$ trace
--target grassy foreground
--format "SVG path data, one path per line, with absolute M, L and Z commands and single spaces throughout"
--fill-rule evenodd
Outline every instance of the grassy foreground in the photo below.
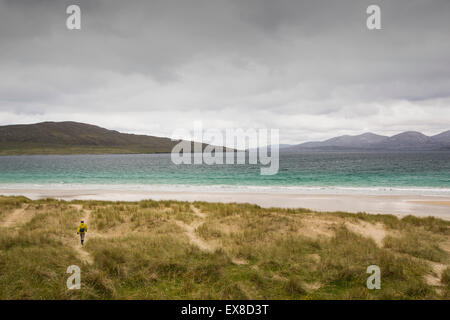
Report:
M 165 201 L 117 202 L 83 201 L 64 202 L 50 199 L 34 201 L 21 197 L 0 197 L 0 299 L 450 299 L 450 222 L 434 218 L 418 218 L 409 216 L 402 219 L 389 215 L 352 214 L 339 212 L 322 213 L 301 209 L 264 209 L 255 205 Z M 369 290 L 366 286 L 367 275 L 366 270 L 369 265 L 378 265 L 381 270 L 381 290 Z M 66 268 L 71 265 L 78 265 L 81 269 L 81 290 L 68 290 Z M 89 227 L 84 248 L 80 248 L 76 228 L 80 218 L 86 219 Z

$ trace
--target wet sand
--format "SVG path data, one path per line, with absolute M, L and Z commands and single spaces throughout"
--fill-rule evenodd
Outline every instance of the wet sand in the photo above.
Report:
M 263 207 L 304 208 L 319 211 L 343 211 L 355 213 L 364 212 L 375 214 L 393 214 L 399 216 L 409 215 L 422 216 L 433 216 L 450 220 L 450 196 L 398 195 L 330 194 L 271 193 L 265 192 L 225 192 L 159 191 L 117 190 L 87 189 L 83 190 L 19 189 L 0 189 L 0 195 L 22 195 L 31 199 L 52 198 L 67 200 L 96 200 L 119 201 L 137 201 L 145 199 L 163 200 L 198 201 L 219 202 L 228 203 L 232 202 L 257 204 Z

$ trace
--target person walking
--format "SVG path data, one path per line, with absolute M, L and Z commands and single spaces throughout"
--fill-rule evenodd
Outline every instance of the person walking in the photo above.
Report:
M 84 222 L 84 220 L 81 220 L 81 222 L 78 227 L 77 231 L 78 232 L 76 233 L 80 235 L 81 245 L 85 245 L 84 244 L 85 235 L 87 231 L 87 226 Z

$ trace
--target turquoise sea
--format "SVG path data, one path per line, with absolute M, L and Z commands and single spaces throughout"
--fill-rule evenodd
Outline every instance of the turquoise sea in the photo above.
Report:
M 426 190 L 450 194 L 450 152 L 424 152 L 420 153 L 314 153 L 280 154 L 280 168 L 278 174 L 270 176 L 260 176 L 260 165 L 174 165 L 169 154 L 137 155 L 64 155 L 32 156 L 0 156 L 0 187 L 35 186 L 55 185 L 63 187 L 100 185 L 105 186 L 115 186 L 119 185 L 175 187 L 180 186 L 222 188 L 238 187 L 243 188 L 261 187 L 282 190 L 286 188 L 307 188 L 364 189 L 391 188 L 403 190 Z

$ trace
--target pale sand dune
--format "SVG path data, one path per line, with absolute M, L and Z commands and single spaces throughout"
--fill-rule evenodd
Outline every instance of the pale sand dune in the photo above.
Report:
M 433 216 L 450 220 L 450 196 L 393 195 L 336 194 L 317 194 L 250 192 L 195 192 L 153 191 L 121 190 L 104 190 L 100 189 L 82 190 L 18 189 L 0 189 L 0 195 L 22 195 L 32 199 L 38 199 L 48 197 L 67 200 L 86 200 L 137 201 L 145 199 L 162 200 L 197 201 L 220 202 L 227 203 L 232 202 L 257 204 L 263 207 L 304 208 L 319 211 L 335 211 L 378 213 L 400 215 Z
M 357 223 L 346 222 L 345 225 L 349 230 L 353 232 L 369 238 L 373 239 L 379 247 L 383 247 L 383 241 L 387 234 L 387 232 L 383 224 L 379 223 L 378 224 L 374 224 L 362 221 L 359 221 L 358 225 Z

